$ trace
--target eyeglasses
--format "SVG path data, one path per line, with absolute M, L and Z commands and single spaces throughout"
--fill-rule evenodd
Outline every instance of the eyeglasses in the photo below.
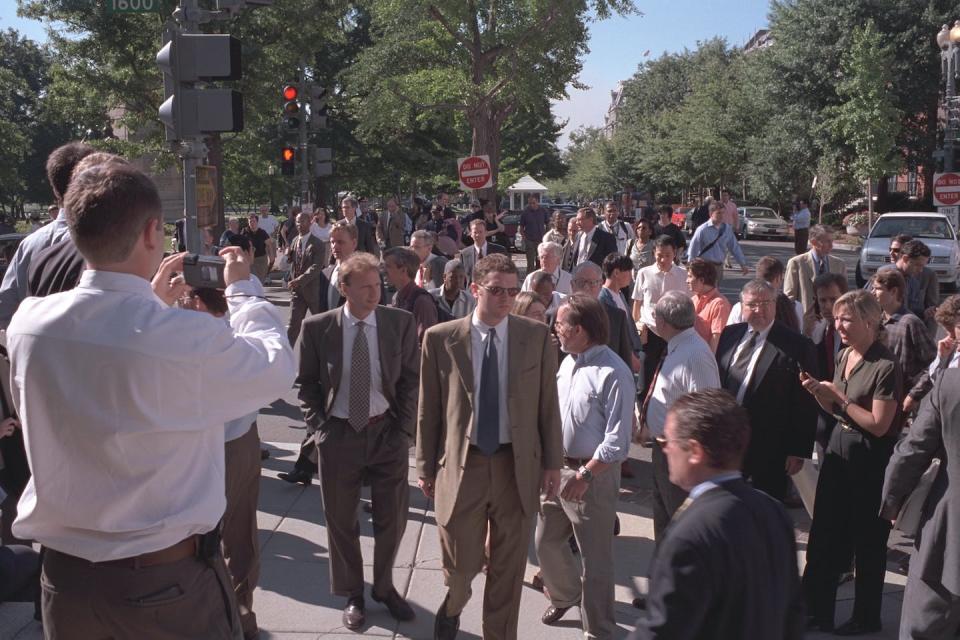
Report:
M 654 438 L 655 442 L 663 449 L 667 444 L 672 442 L 674 443 L 683 442 L 682 440 L 676 439 L 669 439 L 663 436 L 659 436 Z
M 573 281 L 573 284 L 580 288 L 585 287 L 592 287 L 599 286 L 604 281 L 600 280 L 591 280 L 577 279 Z
M 761 300 L 748 303 L 743 303 L 743 306 L 755 311 L 761 309 L 774 303 L 774 300 Z
M 895 255 L 901 253 L 901 249 L 898 247 L 890 247 L 889 252 L 890 253 Z
M 516 297 L 522 291 L 517 287 L 508 288 L 497 286 L 489 286 L 480 284 L 479 287 L 485 290 L 492 295 L 498 297 L 505 294 L 511 297 Z

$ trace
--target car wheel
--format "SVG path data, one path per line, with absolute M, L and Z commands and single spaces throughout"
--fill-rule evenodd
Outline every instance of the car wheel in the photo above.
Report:
M 855 268 L 855 280 L 857 287 L 862 289 L 866 284 L 866 280 L 862 277 L 861 266 L 859 259 Z

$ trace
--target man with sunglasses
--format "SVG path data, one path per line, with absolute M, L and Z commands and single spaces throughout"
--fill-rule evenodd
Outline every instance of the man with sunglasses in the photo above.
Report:
M 435 619 L 434 638 L 455 639 L 461 613 L 472 595 L 471 583 L 484 564 L 484 543 L 489 529 L 491 562 L 483 600 L 483 636 L 490 639 L 509 640 L 516 639 L 521 590 L 533 516 L 539 511 L 541 491 L 548 501 L 558 493 L 563 455 L 556 377 L 557 371 L 556 352 L 547 325 L 509 313 L 520 289 L 517 269 L 509 256 L 495 253 L 477 261 L 470 289 L 478 304 L 469 317 L 428 328 L 423 339 L 416 455 L 419 485 L 426 497 L 434 499 L 447 593 Z

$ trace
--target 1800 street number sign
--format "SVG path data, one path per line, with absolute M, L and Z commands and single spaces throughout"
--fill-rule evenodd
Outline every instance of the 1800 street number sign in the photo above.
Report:
M 149 13 L 162 11 L 162 0 L 105 0 L 107 13 Z

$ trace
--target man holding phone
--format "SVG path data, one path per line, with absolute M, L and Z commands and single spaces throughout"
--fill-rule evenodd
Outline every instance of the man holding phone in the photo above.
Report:
M 211 316 L 170 308 L 185 286 L 170 275 L 183 269 L 183 253 L 163 258 L 164 238 L 160 197 L 150 179 L 133 167 L 108 162 L 74 176 L 64 202 L 70 235 L 88 266 L 75 290 L 25 301 L 12 320 L 7 333 L 14 404 L 23 421 L 32 476 L 20 502 L 13 533 L 44 545 L 43 626 L 50 637 L 235 638 L 240 635 L 236 603 L 220 550 L 219 523 L 225 508 L 224 423 L 270 403 L 291 388 L 296 366 L 279 314 L 250 275 L 250 258 L 238 248 L 224 249 L 226 294 L 230 312 L 230 326 Z M 63 407 L 69 407 L 70 430 L 63 430 Z

